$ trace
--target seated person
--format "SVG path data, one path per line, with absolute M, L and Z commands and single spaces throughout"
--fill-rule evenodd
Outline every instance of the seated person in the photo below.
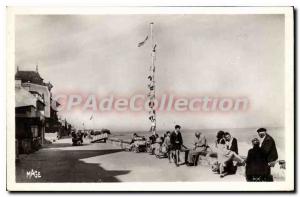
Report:
M 78 137 L 81 143 L 83 143 L 83 134 L 84 136 L 83 132 L 79 132 L 78 135 Z
M 165 147 L 169 161 L 170 164 L 171 162 L 171 140 L 170 142 L 171 133 L 172 132 L 168 131 L 167 130 L 166 135 L 164 139 L 163 146 Z
M 155 148 L 156 144 L 155 146 L 156 141 L 159 137 L 159 135 L 158 134 L 154 134 L 149 137 L 150 143 L 150 154 L 154 154 Z
M 159 134 L 154 134 L 150 136 L 149 139 L 150 143 L 153 144 L 156 142 L 156 138 L 160 137 L 157 135 Z
M 224 139 L 221 139 L 217 144 L 217 154 L 219 167 L 220 177 L 222 178 L 228 174 L 229 173 L 225 171 L 226 166 L 227 168 L 227 163 L 232 161 L 234 160 L 241 163 L 244 163 L 244 161 L 239 155 L 232 151 L 228 149 L 228 148 L 226 144 Z
M 76 143 L 77 141 L 77 136 L 75 131 L 72 131 L 71 135 L 72 137 L 72 143 Z
M 231 135 L 229 132 L 225 132 L 225 140 L 227 145 L 227 149 L 228 149 L 236 153 L 237 155 L 238 153 L 238 143 L 236 138 L 232 136 Z M 227 164 L 226 168 L 224 170 L 227 172 L 225 173 L 231 174 L 235 174 L 237 169 L 237 165 L 236 167 L 237 162 L 232 161 L 228 161 Z
M 73 131 L 71 133 L 72 138 L 76 138 L 76 133 L 77 132 Z
M 136 141 L 144 141 L 145 139 L 145 137 L 141 136 L 139 136 L 135 133 L 134 132 L 131 143 L 130 144 L 134 143 Z
M 188 154 L 187 161 L 187 165 L 193 166 L 191 165 L 196 165 L 200 154 L 206 152 L 207 146 L 207 141 L 205 137 L 205 136 L 202 135 L 201 132 L 196 132 L 195 134 L 195 138 L 193 146 L 195 146 L 186 153 Z
M 162 154 L 162 146 L 163 142 L 161 138 L 157 138 L 155 144 L 153 145 L 154 147 L 154 154 L 157 156 L 161 156 Z
M 135 146 L 135 142 L 139 141 L 143 141 L 146 139 L 144 137 L 140 136 L 139 136 L 135 133 L 134 133 L 130 143 L 130 145 L 129 149 L 133 148 Z

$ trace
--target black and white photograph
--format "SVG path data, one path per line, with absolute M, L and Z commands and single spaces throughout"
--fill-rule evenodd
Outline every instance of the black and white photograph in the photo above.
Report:
M 15 191 L 144 191 L 174 191 L 178 190 L 201 191 L 290 191 L 294 189 L 294 122 L 293 7 L 273 7 L 157 8 L 93 8 L 56 8 L 12 8 L 8 9 L 8 43 L 7 94 L 11 97 L 7 102 L 7 162 L 8 190 Z M 233 187 L 237 183 L 242 187 Z

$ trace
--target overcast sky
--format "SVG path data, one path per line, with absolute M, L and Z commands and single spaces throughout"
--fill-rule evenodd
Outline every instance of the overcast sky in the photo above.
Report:
M 72 92 L 86 94 L 91 93 L 106 97 L 110 94 L 121 96 L 129 96 L 137 92 L 146 92 L 148 67 L 151 62 L 149 45 L 138 48 L 137 43 L 143 40 L 149 31 L 149 22 L 154 22 L 154 34 L 157 44 L 157 89 L 158 95 L 168 91 L 180 97 L 195 96 L 237 97 L 242 96 L 249 97 L 250 107 L 247 112 L 215 113 L 166 113 L 158 114 L 158 129 L 173 128 L 174 124 L 180 124 L 187 128 L 235 128 L 269 126 L 284 126 L 284 15 L 162 15 L 82 16 L 78 15 L 68 16 L 55 16 L 37 15 L 35 16 L 16 16 L 16 64 L 23 70 L 34 70 L 37 63 L 39 67 L 39 72 L 46 82 L 51 81 L 54 86 L 53 93 Z M 77 125 L 85 120 L 87 126 L 104 127 L 118 130 L 143 129 L 149 129 L 150 125 L 147 113 L 102 113 L 94 114 L 94 120 L 89 121 L 92 112 L 84 113 L 73 112 L 60 114 Z

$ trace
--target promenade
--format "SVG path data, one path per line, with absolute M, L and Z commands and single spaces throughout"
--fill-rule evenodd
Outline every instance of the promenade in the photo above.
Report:
M 125 152 L 118 147 L 108 143 L 92 143 L 84 142 L 83 146 L 71 146 L 71 139 L 61 139 L 32 154 L 20 156 L 20 160 L 16 166 L 17 182 L 146 182 L 169 181 L 167 182 L 184 181 L 245 181 L 244 177 L 240 175 L 233 175 L 227 176 L 221 179 L 218 175 L 213 173 L 209 167 L 204 166 L 188 167 L 184 165 L 177 167 L 172 163 L 169 163 L 168 159 L 159 159 L 152 155 L 145 153 L 139 153 Z M 33 170 L 40 173 L 40 177 L 36 178 L 33 175 L 30 179 L 26 173 Z

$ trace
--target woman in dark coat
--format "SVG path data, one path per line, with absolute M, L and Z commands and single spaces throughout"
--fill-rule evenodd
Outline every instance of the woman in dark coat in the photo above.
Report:
M 248 151 L 248 153 L 246 163 L 246 180 L 250 182 L 265 181 L 267 180 L 268 176 L 268 162 L 265 156 L 263 151 L 260 147 L 259 145 L 259 141 L 256 137 L 252 140 L 253 148 Z

